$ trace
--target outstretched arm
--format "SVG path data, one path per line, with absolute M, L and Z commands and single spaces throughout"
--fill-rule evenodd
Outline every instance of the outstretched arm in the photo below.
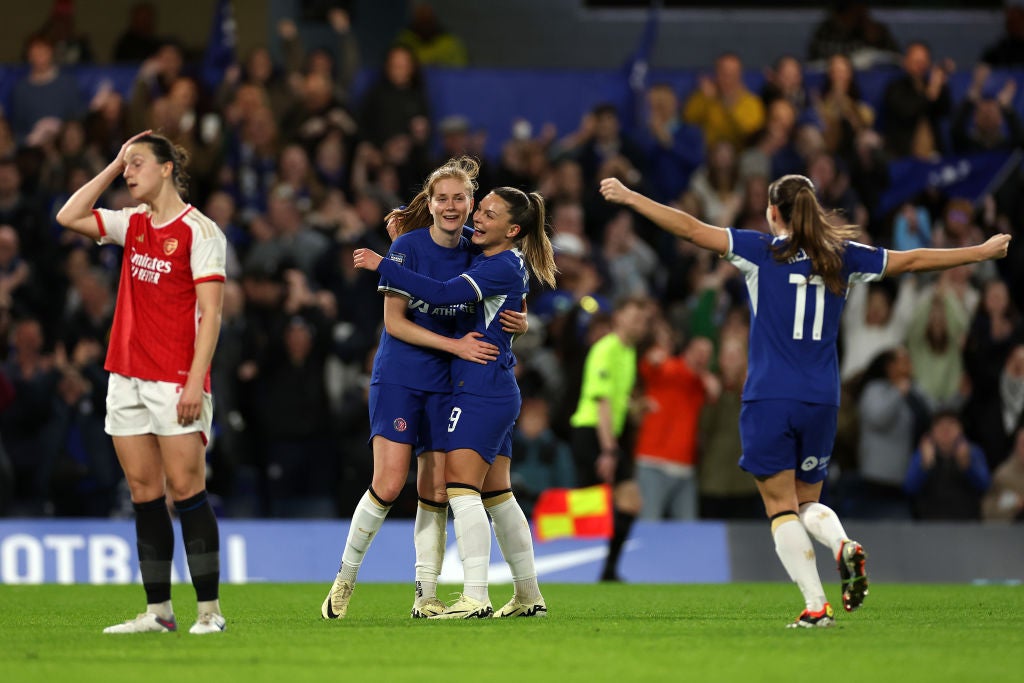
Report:
M 378 272 L 388 281 L 400 289 L 433 305 L 449 305 L 479 301 L 476 291 L 465 278 L 459 276 L 443 282 L 402 267 L 388 259 L 384 259 L 377 253 L 369 249 L 362 248 L 354 250 L 353 261 L 355 267 Z
M 958 266 L 1006 257 L 1011 236 L 1007 234 L 997 234 L 981 244 L 968 247 L 939 249 L 931 248 L 923 248 L 904 251 L 888 251 L 885 276 L 894 276 L 909 272 L 944 270 Z
M 725 254 L 729 248 L 729 236 L 727 230 L 704 223 L 688 213 L 659 203 L 639 193 L 628 189 L 617 178 L 605 178 L 600 185 L 600 192 L 607 201 L 625 206 L 636 211 L 653 222 L 665 231 L 678 236 L 699 246 L 719 254 Z

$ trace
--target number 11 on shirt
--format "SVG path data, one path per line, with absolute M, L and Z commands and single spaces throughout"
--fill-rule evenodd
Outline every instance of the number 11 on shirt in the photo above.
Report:
M 812 334 L 812 340 L 821 341 L 824 316 L 825 293 L 826 287 L 823 278 L 818 275 L 805 276 L 800 274 L 789 274 L 789 282 L 796 285 L 796 295 L 794 315 L 793 338 L 797 340 L 803 339 L 803 333 L 808 284 L 814 287 L 815 305 Z

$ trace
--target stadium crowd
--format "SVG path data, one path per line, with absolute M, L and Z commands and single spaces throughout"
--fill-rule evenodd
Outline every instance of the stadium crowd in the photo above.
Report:
M 862 242 L 899 249 L 973 244 L 997 231 L 1017 234 L 1005 261 L 851 290 L 840 351 L 844 398 L 827 499 L 846 518 L 1024 519 L 1024 238 L 1024 178 L 1014 162 L 980 197 L 963 197 L 926 189 L 883 207 L 898 179 L 888 173 L 892 161 L 1022 149 L 1024 125 L 1013 105 L 1017 85 L 998 70 L 1024 65 L 1023 41 L 1004 40 L 973 67 L 967 94 L 954 100 L 947 82 L 954 68 L 917 41 L 904 46 L 880 102 L 868 103 L 859 92 L 850 39 L 820 32 L 808 53 L 827 64 L 822 88 L 807 86 L 805 59 L 783 55 L 767 70 L 762 91 L 749 90 L 749 68 L 733 53 L 721 54 L 690 93 L 660 82 L 646 86 L 636 119 L 610 103 L 583 112 L 574 132 L 517 125 L 494 159 L 485 154 L 484 135 L 461 116 L 432 117 L 422 63 L 462 63 L 457 38 L 444 33 L 445 49 L 429 44 L 437 26 L 395 43 L 369 87 L 354 95 L 358 37 L 343 9 L 328 13 L 335 48 L 305 51 L 294 20 L 278 24 L 283 62 L 261 46 L 227 69 L 219 88 L 205 87 L 196 58 L 175 41 L 158 37 L 141 2 L 118 46 L 117 58 L 140 64 L 130 93 L 104 87 L 83 103 L 67 66 L 91 58 L 88 44 L 58 11 L 26 44 L 27 73 L 15 86 L 0 118 L 0 336 L 0 515 L 106 516 L 131 513 L 109 436 L 103 433 L 106 380 L 103 363 L 121 261 L 116 247 L 99 247 L 58 227 L 53 216 L 69 195 L 106 165 L 130 134 L 151 127 L 184 146 L 192 155 L 190 200 L 221 227 L 230 243 L 222 329 L 212 371 L 216 422 L 208 457 L 209 490 L 227 516 L 348 516 L 370 477 L 366 386 L 384 312 L 375 274 L 353 269 L 353 249 L 388 250 L 383 215 L 412 196 L 429 170 L 450 157 L 468 153 L 481 159 L 479 199 L 493 186 L 513 186 L 545 196 L 559 274 L 555 290 L 535 286 L 528 300 L 530 331 L 515 343 L 523 405 L 514 442 L 513 482 L 524 507 L 546 488 L 577 483 L 567 440 L 588 347 L 609 330 L 613 303 L 628 297 L 646 297 L 651 318 L 649 338 L 639 346 L 640 384 L 631 418 L 637 460 L 663 505 L 644 507 L 645 518 L 665 518 L 690 507 L 672 504 L 663 491 L 696 486 L 699 518 L 762 517 L 754 482 L 736 467 L 740 449 L 737 428 L 749 325 L 739 271 L 600 199 L 598 181 L 610 175 L 662 202 L 673 203 L 715 225 L 764 230 L 767 183 L 785 173 L 805 173 L 837 220 L 862 225 Z M 116 210 L 131 203 L 124 186 L 115 186 L 101 203 Z M 409 491 L 391 514 L 412 516 L 417 497 Z M 887 33 L 880 47 L 899 50 Z

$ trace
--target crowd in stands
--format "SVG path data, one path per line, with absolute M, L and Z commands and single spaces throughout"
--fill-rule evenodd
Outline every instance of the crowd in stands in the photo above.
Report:
M 673 478 L 683 500 L 651 492 L 645 518 L 762 517 L 753 480 L 739 469 L 738 418 L 749 327 L 743 282 L 734 268 L 602 201 L 596 187 L 608 175 L 716 225 L 766 231 L 767 183 L 786 172 L 807 174 L 836 219 L 862 226 L 862 242 L 896 249 L 974 244 L 998 230 L 1018 235 L 1003 262 L 851 289 L 840 349 L 844 397 L 827 499 L 844 517 L 1022 520 L 1024 496 L 1024 176 L 1013 165 L 980 197 L 964 198 L 927 190 L 883 211 L 891 161 L 1023 148 L 1024 127 L 1013 105 L 1017 85 L 998 70 L 1024 65 L 1024 8 L 1007 8 L 1007 35 L 974 66 L 967 94 L 953 98 L 947 80 L 955 68 L 919 41 L 900 46 L 872 19 L 829 16 L 806 56 L 783 55 L 768 70 L 761 93 L 744 85 L 749 66 L 734 53 L 722 53 L 690 93 L 656 82 L 644 90 L 643 115 L 632 127 L 611 103 L 583 111 L 577 131 L 518 126 L 493 159 L 464 118 L 433 118 L 422 70 L 425 62 L 453 69 L 473 61 L 429 10 L 418 10 L 363 93 L 353 94 L 359 39 L 344 9 L 326 15 L 337 45 L 306 52 L 294 20 L 277 25 L 283 60 L 263 46 L 248 54 L 212 89 L 198 77 L 195 55 L 157 33 L 152 3 L 136 5 L 113 57 L 140 64 L 130 94 L 103 87 L 86 103 L 63 67 L 93 58 L 88 38 L 75 32 L 72 13 L 59 1 L 48 24 L 25 44 L 26 75 L 16 84 L 0 122 L 0 336 L 0 515 L 113 515 L 131 513 L 110 440 L 103 432 L 106 380 L 103 363 L 120 266 L 117 247 L 98 247 L 59 227 L 53 218 L 65 199 L 107 163 L 131 134 L 149 128 L 165 133 L 192 154 L 190 200 L 220 226 L 230 242 L 222 331 L 212 370 L 216 426 L 208 454 L 210 491 L 228 516 L 348 516 L 370 477 L 366 386 L 384 312 L 375 274 L 352 268 L 353 248 L 388 249 L 383 215 L 412 196 L 433 166 L 457 154 L 481 157 L 480 193 L 507 184 L 545 196 L 559 274 L 554 291 L 535 287 L 528 300 L 530 330 L 514 346 L 524 401 L 515 439 L 512 478 L 525 509 L 545 487 L 575 485 L 566 439 L 588 346 L 608 331 L 611 306 L 621 297 L 649 297 L 657 322 L 639 353 L 641 384 L 632 420 L 641 468 Z M 899 53 L 900 65 L 876 107 L 861 98 L 855 64 L 863 47 Z M 827 64 L 822 88 L 806 86 L 806 65 L 811 58 Z M 100 204 L 115 209 L 131 204 L 126 190 L 115 186 Z M 415 511 L 413 491 L 399 499 L 393 515 Z

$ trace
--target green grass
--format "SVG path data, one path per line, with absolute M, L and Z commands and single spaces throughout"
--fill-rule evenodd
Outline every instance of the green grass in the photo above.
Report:
M 802 608 L 797 589 L 789 584 L 680 585 L 543 585 L 551 616 L 541 619 L 442 622 L 410 619 L 411 586 L 367 583 L 358 585 L 346 620 L 326 622 L 319 618 L 319 607 L 328 584 L 224 585 L 221 598 L 229 621 L 227 633 L 202 637 L 186 633 L 196 614 L 190 586 L 175 586 L 179 633 L 129 636 L 102 635 L 101 628 L 137 612 L 142 595 L 140 586 L 0 586 L 0 682 L 26 681 L 260 681 L 463 681 L 745 681 L 904 681 L 1021 681 L 1024 658 L 1024 586 L 874 585 L 864 608 L 849 616 L 839 609 L 837 627 L 819 630 L 783 628 Z M 499 604 L 508 598 L 510 587 L 493 586 L 492 601 Z

